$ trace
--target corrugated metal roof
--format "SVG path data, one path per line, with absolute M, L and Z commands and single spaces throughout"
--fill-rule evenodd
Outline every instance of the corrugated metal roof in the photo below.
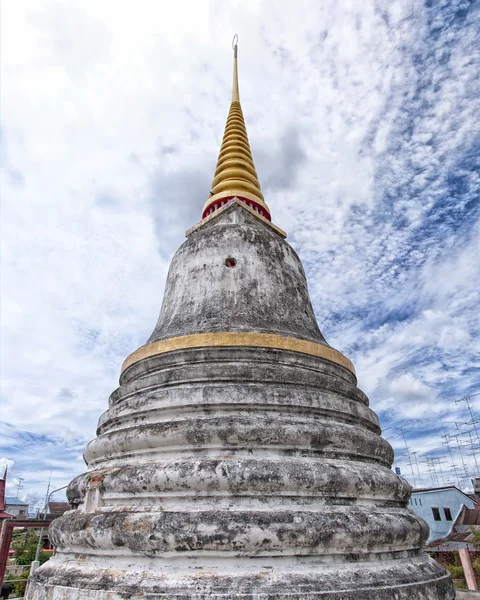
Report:
M 423 488 L 413 489 L 412 496 L 416 494 L 435 493 L 447 490 L 454 490 L 458 492 L 464 496 L 477 503 L 477 499 L 470 496 L 455 486 L 451 486 L 446 486 L 434 488 Z
M 462 542 L 472 544 L 474 540 L 474 537 L 471 531 L 463 531 L 461 532 L 452 532 L 446 537 L 442 539 L 433 541 L 428 544 L 429 547 L 433 547 L 443 545 L 449 542 Z
M 412 492 L 412 493 L 423 492 L 434 492 L 446 489 L 457 489 L 458 491 L 462 491 L 460 490 L 456 486 L 451 485 L 451 486 L 434 487 L 424 488 L 414 488 Z
M 28 502 L 23 501 L 16 498 L 10 497 L 5 497 L 5 504 L 10 505 L 17 505 L 28 506 Z
M 49 502 L 48 507 L 49 514 L 50 513 L 57 513 L 62 514 L 70 509 L 68 502 Z

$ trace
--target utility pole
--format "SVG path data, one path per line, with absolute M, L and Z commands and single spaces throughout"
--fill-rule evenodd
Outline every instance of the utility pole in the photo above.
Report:
M 56 489 L 49 493 L 48 492 L 50 485 L 51 475 L 50 471 L 50 477 L 48 486 L 47 493 L 45 500 L 43 515 L 43 520 L 46 520 L 48 508 L 48 504 L 52 495 L 55 493 L 68 487 L 68 485 L 66 485 Z M 44 532 L 43 526 L 40 531 L 39 539 L 37 545 L 35 557 L 35 561 L 39 561 L 39 555 L 41 550 L 42 544 L 43 530 Z
M 20 492 L 23 487 L 23 484 L 24 478 L 18 477 L 17 478 L 18 481 L 16 485 L 15 483 L 17 490 L 16 498 L 18 501 L 18 497 Z
M 48 483 L 47 488 L 44 505 L 45 507 L 47 504 L 47 500 L 49 496 L 49 493 L 51 482 L 52 471 L 50 471 Z

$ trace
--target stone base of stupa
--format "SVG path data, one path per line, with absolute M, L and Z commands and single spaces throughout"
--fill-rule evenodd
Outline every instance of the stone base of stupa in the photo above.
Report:
M 326 600 L 453 600 L 455 596 L 450 577 L 424 553 L 414 557 L 363 562 L 352 556 L 350 562 L 335 563 L 332 558 L 324 557 L 319 561 L 289 557 L 276 558 L 274 568 L 271 560 L 263 558 L 213 557 L 208 560 L 186 560 L 176 557 L 163 562 L 161 571 L 148 570 L 155 567 L 155 560 L 144 557 L 132 557 L 130 564 L 112 566 L 111 559 L 90 561 L 87 566 L 72 555 L 71 560 L 58 563 L 53 557 L 32 583 L 28 595 L 31 600 L 121 600 L 137 598 L 168 598 L 178 600 L 234 600 L 298 600 L 319 598 Z

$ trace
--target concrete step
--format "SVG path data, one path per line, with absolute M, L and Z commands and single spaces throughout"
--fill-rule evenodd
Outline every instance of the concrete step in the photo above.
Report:
M 467 590 L 456 590 L 456 596 L 457 600 L 480 600 L 480 592 Z

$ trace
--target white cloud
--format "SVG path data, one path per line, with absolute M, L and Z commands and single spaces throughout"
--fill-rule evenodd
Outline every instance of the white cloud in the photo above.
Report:
M 392 417 L 409 421 L 412 441 L 423 453 L 441 447 L 441 431 L 422 430 L 428 405 L 444 420 L 455 421 L 465 415 L 452 400 L 478 390 L 479 349 L 479 177 L 475 162 L 475 125 L 479 111 L 479 50 L 476 41 L 477 13 L 472 9 L 463 22 L 450 5 L 429 7 L 406 0 L 382 3 L 296 2 L 156 2 L 141 0 L 134 8 L 105 0 L 37 3 L 29 0 L 4 6 L 2 25 L 2 208 L 1 239 L 2 317 L 1 362 L 2 388 L 1 417 L 7 424 L 12 475 L 25 477 L 25 488 L 43 496 L 50 469 L 59 474 L 57 486 L 84 468 L 78 458 L 82 445 L 94 436 L 96 422 L 117 382 L 121 361 L 148 338 L 157 318 L 170 257 L 183 240 L 183 232 L 198 219 L 207 195 L 228 109 L 231 61 L 230 39 L 239 32 L 241 96 L 257 170 L 276 223 L 288 230 L 290 240 L 304 262 L 319 323 L 328 341 L 354 359 L 361 387 L 370 394 L 372 404 L 388 427 Z
M 1 477 L 3 478 L 6 469 L 10 469 L 14 464 L 14 461 L 5 457 L 0 457 L 0 469 Z
M 389 385 L 390 392 L 396 396 L 399 401 L 406 400 L 417 400 L 432 399 L 432 390 L 427 386 L 417 379 L 409 372 L 407 372 L 392 380 Z

